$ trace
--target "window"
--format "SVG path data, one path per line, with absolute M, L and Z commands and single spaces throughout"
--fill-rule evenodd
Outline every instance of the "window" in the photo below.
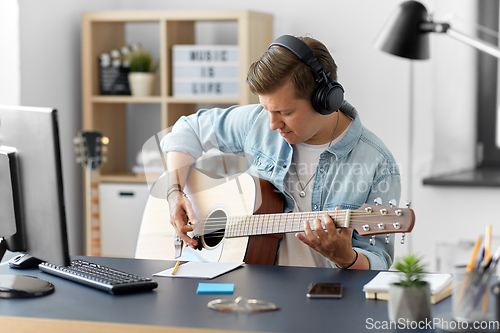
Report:
M 477 108 L 476 169 L 437 177 L 424 178 L 423 185 L 470 186 L 500 186 L 500 100 L 498 96 L 500 92 L 500 76 L 498 72 L 498 59 L 495 57 L 478 50 L 477 60 Z M 477 38 L 494 45 L 498 45 L 499 17 L 499 2 L 495 0 L 478 1 L 478 25 L 483 28 L 479 29 Z

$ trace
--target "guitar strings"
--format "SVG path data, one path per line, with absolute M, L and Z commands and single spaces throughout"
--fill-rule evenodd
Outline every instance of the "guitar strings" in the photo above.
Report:
M 294 221 L 298 220 L 303 221 L 309 219 L 315 219 L 323 216 L 295 216 L 287 217 L 285 221 L 280 217 L 275 218 L 281 214 L 276 215 L 270 215 L 264 218 L 257 216 L 253 215 L 247 216 L 232 216 L 224 217 L 206 218 L 201 221 L 199 225 L 217 225 L 217 223 L 226 224 L 226 220 L 230 223 L 239 224 L 243 224 L 248 223 L 253 224 L 262 222 L 267 223 L 271 222 L 279 224 L 281 222 Z M 381 216 L 372 216 L 368 215 L 362 216 L 352 216 L 351 214 L 350 222 L 359 222 L 374 223 L 378 222 L 368 221 L 375 219 L 379 220 Z M 341 222 L 345 220 L 345 216 L 341 216 L 340 218 L 337 216 L 334 217 L 330 216 L 336 223 Z M 393 215 L 385 215 L 385 216 L 393 218 Z M 389 222 L 379 222 L 382 223 L 391 223 Z
M 226 229 L 226 230 L 232 228 L 232 230 L 241 231 L 245 231 L 249 229 L 253 229 L 257 226 L 259 226 L 259 222 L 251 222 L 232 224 L 221 220 L 221 221 L 209 224 L 205 226 L 201 225 L 205 234 L 210 233 L 215 230 Z M 275 225 L 270 228 L 265 222 L 261 226 L 260 230 L 275 230 L 276 227 L 280 230 L 289 226 L 297 228 L 294 224 L 301 226 L 302 220 L 297 220 L 295 221 L 291 221 L 287 223 L 275 223 Z M 382 224 L 385 226 L 391 226 L 393 222 L 376 222 L 364 220 L 350 220 L 349 227 L 353 228 L 360 227 L 363 225 L 375 225 Z M 343 225 L 337 225 L 336 223 L 336 227 L 346 227 Z M 303 229 L 299 230 L 303 232 Z
M 263 221 L 251 221 L 253 220 L 244 221 L 239 217 L 219 218 L 210 218 L 211 223 L 201 222 L 201 226 L 203 229 L 203 235 L 213 235 L 217 233 L 221 234 L 225 234 L 227 230 L 232 228 L 231 233 L 244 233 L 245 235 L 256 234 L 267 234 L 288 232 L 303 231 L 303 219 L 297 217 L 284 221 L 268 219 Z M 356 228 L 357 226 L 375 224 L 392 225 L 392 222 L 375 222 L 362 219 L 350 218 L 349 228 L 350 227 Z M 379 229 L 380 233 L 388 233 L 392 230 Z M 268 224 L 270 221 L 275 225 L 270 228 Z M 250 218 L 254 217 L 253 215 L 243 218 Z M 293 230 L 287 232 L 286 228 Z M 274 232 L 277 227 L 279 231 Z M 259 233 L 254 233 L 254 231 L 259 231 Z M 335 227 L 343 227 L 337 225 Z M 324 222 L 323 224 L 322 224 L 325 229 Z M 399 229 L 396 230 L 400 233 Z M 257 228 L 259 230 L 253 230 Z M 334 223 L 336 223 L 334 218 Z M 259 224 L 261 225 L 259 229 Z
M 243 235 L 234 235 L 226 236 L 226 232 L 222 230 L 218 231 L 207 233 L 200 235 L 207 239 L 212 238 L 219 238 L 224 237 L 231 238 L 247 236 L 255 236 L 262 235 L 261 233 L 257 233 L 247 232 Z M 403 232 L 405 231 L 387 230 L 377 230 L 377 233 L 373 233 L 370 235 L 377 235 Z M 302 232 L 305 230 L 289 230 L 291 231 L 274 232 L 266 233 L 266 235 L 274 234 L 289 233 L 298 232 Z
M 298 218 L 302 219 L 319 218 L 323 216 L 323 213 L 326 213 L 332 218 L 338 219 L 345 218 L 348 213 L 344 211 L 339 213 L 344 215 L 339 217 L 336 213 L 334 214 L 328 211 L 323 212 L 313 213 L 308 212 L 306 213 L 283 213 L 271 214 L 259 215 L 237 216 L 228 216 L 224 219 L 243 219 L 251 217 L 262 219 L 278 216 L 288 219 L 286 220 Z M 400 216 L 389 214 L 382 215 L 372 214 L 361 212 L 354 212 L 352 210 L 350 214 L 351 218 L 360 216 L 372 219 L 374 218 L 387 217 L 391 217 L 395 216 L 400 217 Z M 221 219 L 221 217 L 216 217 L 212 218 L 204 218 L 202 223 L 206 221 Z M 307 215 L 305 217 L 302 215 Z

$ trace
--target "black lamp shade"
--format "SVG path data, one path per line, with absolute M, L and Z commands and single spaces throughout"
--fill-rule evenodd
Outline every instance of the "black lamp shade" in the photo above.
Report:
M 425 6 L 416 1 L 406 1 L 399 6 L 394 12 L 379 35 L 374 46 L 385 52 L 398 56 L 413 59 L 429 59 L 429 33 L 420 29 L 421 24 L 427 22 L 428 15 Z

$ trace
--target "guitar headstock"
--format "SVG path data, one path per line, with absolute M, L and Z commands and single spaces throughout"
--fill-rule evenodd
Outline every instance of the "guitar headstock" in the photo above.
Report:
M 74 141 L 75 145 L 75 150 L 78 154 L 76 160 L 78 163 L 82 163 L 83 166 L 92 170 L 97 170 L 105 160 L 104 152 L 106 151 L 106 146 L 110 140 L 106 137 L 103 137 L 101 133 L 97 131 L 83 131 L 78 133 L 78 134 Z
M 377 205 L 364 204 L 359 209 L 351 211 L 350 227 L 356 229 L 359 234 L 363 236 L 369 236 L 381 234 L 400 233 L 405 233 L 409 232 L 413 229 L 415 221 L 415 215 L 413 210 L 409 208 L 388 207 Z

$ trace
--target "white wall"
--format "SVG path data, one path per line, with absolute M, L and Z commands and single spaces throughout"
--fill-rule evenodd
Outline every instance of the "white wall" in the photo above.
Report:
M 17 0 L 5 0 L 0 2 L 0 64 L 3 64 L 0 76 L 0 104 L 7 105 L 19 105 L 20 101 L 20 61 L 19 28 L 19 9 Z
M 68 227 L 68 234 L 71 254 L 83 254 L 83 230 L 82 167 L 76 164 L 72 139 L 81 128 L 81 45 L 81 25 L 80 21 L 82 12 L 90 11 L 113 10 L 116 6 L 116 1 L 101 1 L 97 0 L 81 1 L 49 0 L 40 1 L 32 0 L 19 1 L 20 22 L 19 27 L 20 35 L 21 93 L 20 104 L 28 106 L 44 106 L 57 108 L 59 113 L 63 176 Z M 6 79 L 0 75 L 0 82 Z
M 410 251 L 422 254 L 433 269 L 435 243 L 441 239 L 475 238 L 477 234 L 484 231 L 484 224 L 494 216 L 491 210 L 499 196 L 497 189 L 446 188 L 423 186 L 422 179 L 432 174 L 438 174 L 450 168 L 461 169 L 473 165 L 474 120 L 474 56 L 470 48 L 443 36 L 431 36 L 432 60 L 413 62 L 385 54 L 372 47 L 373 42 L 391 12 L 402 0 L 309 1 L 307 6 L 284 0 L 225 1 L 221 0 L 203 1 L 119 0 L 109 1 L 19 0 L 20 12 L 21 69 L 21 104 L 53 106 L 61 109 L 63 166 L 72 254 L 81 253 L 82 245 L 80 238 L 82 220 L 80 167 L 73 162 L 71 139 L 81 126 L 80 25 L 80 14 L 85 11 L 120 10 L 218 10 L 245 9 L 271 13 L 274 17 L 274 35 L 288 34 L 301 35 L 308 34 L 326 43 L 339 67 L 339 80 L 346 89 L 346 98 L 358 108 L 363 123 L 383 139 L 401 165 L 403 184 L 402 202 L 411 198 L 417 217 L 417 224 L 410 238 L 411 244 L 396 247 L 398 254 Z M 475 21 L 471 0 L 429 0 L 424 4 L 439 17 L 452 10 Z M 410 183 L 408 150 L 410 125 L 415 134 L 412 161 L 413 172 Z M 414 123 L 409 123 L 411 79 L 414 87 Z M 459 208 L 476 208 L 462 213 Z M 414 77 L 409 76 L 411 65 L 414 70 Z

